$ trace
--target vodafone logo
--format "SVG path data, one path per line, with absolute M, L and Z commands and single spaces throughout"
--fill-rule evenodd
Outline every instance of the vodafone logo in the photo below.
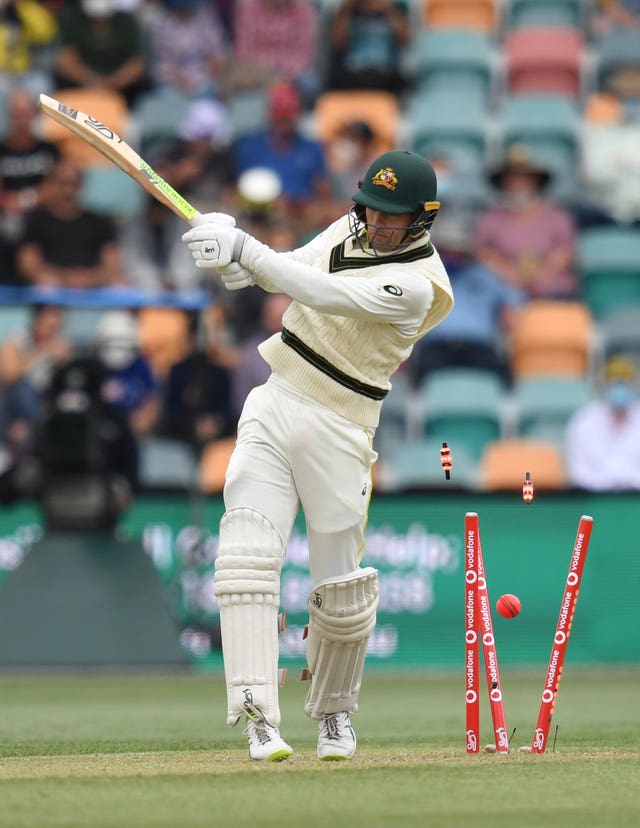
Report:
M 478 583 L 479 589 L 484 590 L 486 590 L 486 581 L 484 577 L 485 576 L 478 576 Z
M 577 585 L 579 581 L 579 577 L 577 573 L 573 572 L 568 574 L 567 580 L 566 582 L 568 586 L 572 586 L 572 587 Z
M 476 572 L 472 570 L 467 570 L 465 574 L 465 579 L 466 583 L 470 585 L 475 584 L 478 579 L 478 576 Z
M 469 688 L 466 692 L 466 703 L 471 704 L 475 703 L 478 699 L 478 695 L 476 691 Z
M 502 701 L 503 696 L 501 690 L 498 688 L 492 688 L 489 694 L 491 701 L 498 702 Z
M 567 640 L 567 635 L 563 632 L 558 630 L 555 634 L 554 639 L 554 643 L 558 645 L 564 644 Z
M 494 644 L 494 637 L 492 633 L 488 632 L 483 635 L 482 640 L 483 644 L 487 646 L 493 646 Z
M 467 644 L 475 644 L 478 639 L 477 632 L 474 630 L 467 630 L 465 636 L 465 640 Z
M 545 703 L 550 703 L 553 701 L 554 697 L 554 693 L 553 691 L 549 689 L 545 689 L 542 694 L 542 702 Z

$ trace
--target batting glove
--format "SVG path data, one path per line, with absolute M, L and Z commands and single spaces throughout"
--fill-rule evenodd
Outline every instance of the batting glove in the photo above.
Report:
M 191 252 L 197 267 L 202 268 L 219 268 L 227 265 L 231 262 L 240 258 L 246 234 L 233 226 L 226 224 L 218 224 L 208 223 L 191 229 L 182 236 L 182 240 L 186 243 Z
M 225 266 L 220 266 L 219 271 L 226 288 L 231 291 L 237 290 L 254 285 L 256 282 L 256 277 L 247 269 L 237 262 L 232 262 Z
M 219 212 L 208 212 L 210 213 L 199 214 L 193 221 L 193 226 L 199 226 L 207 224 L 224 225 L 234 227 L 236 224 L 236 219 L 231 215 Z

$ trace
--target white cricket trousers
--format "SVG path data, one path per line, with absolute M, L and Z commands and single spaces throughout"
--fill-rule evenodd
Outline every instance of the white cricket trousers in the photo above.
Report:
M 286 547 L 298 509 L 303 507 L 310 550 L 310 569 L 313 584 L 352 572 L 358 565 L 364 549 L 364 533 L 372 487 L 371 468 L 378 456 L 372 447 L 374 429 L 355 424 L 303 393 L 281 374 L 273 373 L 264 385 L 254 388 L 247 397 L 238 425 L 238 439 L 228 467 L 224 492 L 225 509 L 251 508 L 263 515 L 272 523 Z

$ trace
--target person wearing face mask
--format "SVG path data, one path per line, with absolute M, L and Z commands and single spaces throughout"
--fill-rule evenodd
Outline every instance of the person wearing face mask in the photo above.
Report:
M 61 44 L 55 66 L 56 82 L 58 87 L 75 86 L 105 89 L 122 94 L 130 106 L 147 87 L 145 62 L 143 52 L 141 31 L 135 15 L 129 12 L 117 9 L 114 0 L 81 0 L 80 4 L 65 4 L 59 15 L 60 36 Z
M 604 367 L 599 398 L 588 403 L 573 414 L 567 425 L 565 453 L 569 480 L 574 486 L 592 491 L 640 490 L 640 397 L 638 393 L 637 373 L 632 361 L 618 355 L 611 358 Z
M 475 248 L 478 261 L 510 284 L 521 289 L 531 298 L 560 299 L 575 298 L 577 289 L 576 273 L 574 269 L 575 227 L 573 218 L 569 212 L 546 195 L 545 191 L 551 180 L 551 172 L 534 162 L 524 146 L 514 145 L 508 149 L 501 165 L 490 174 L 489 180 L 499 193 L 498 203 L 481 213 L 475 228 Z
M 105 370 L 101 391 L 103 401 L 125 418 L 134 434 L 140 437 L 149 434 L 158 419 L 159 411 L 159 398 L 151 367 L 139 348 L 137 323 L 134 316 L 127 311 L 119 311 L 108 312 L 100 321 L 97 331 L 97 355 Z

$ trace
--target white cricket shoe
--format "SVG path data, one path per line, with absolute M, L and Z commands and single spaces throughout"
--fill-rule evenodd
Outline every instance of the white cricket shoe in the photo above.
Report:
M 348 713 L 344 712 L 325 714 L 319 725 L 317 748 L 318 759 L 325 761 L 337 761 L 351 759 L 356 754 L 356 736 Z
M 273 762 L 285 760 L 293 753 L 292 749 L 281 737 L 278 728 L 270 724 L 264 717 L 260 710 L 251 705 L 251 709 L 247 712 L 246 725 L 243 732 L 248 737 L 249 755 L 252 760 Z M 245 703 L 245 708 L 249 707 Z

